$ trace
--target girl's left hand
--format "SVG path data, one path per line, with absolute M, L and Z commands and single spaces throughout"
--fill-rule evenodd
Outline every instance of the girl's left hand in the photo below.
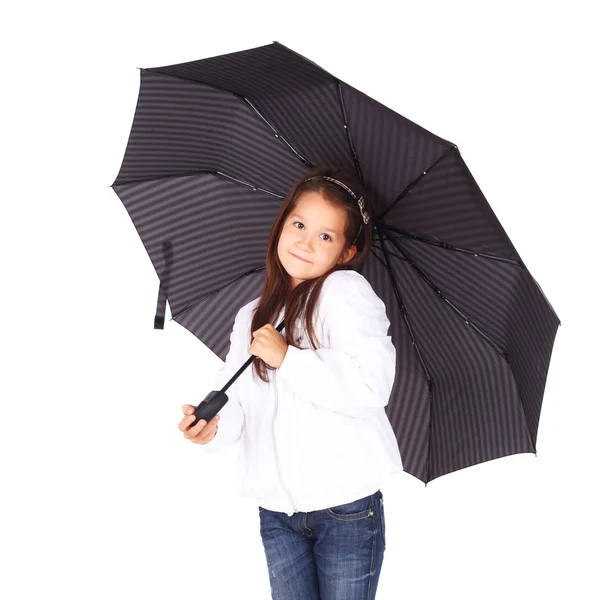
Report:
M 288 347 L 284 337 L 280 334 L 272 324 L 267 324 L 252 333 L 254 340 L 249 349 L 249 354 L 257 356 L 270 366 L 275 368 L 279 368 L 283 361 Z

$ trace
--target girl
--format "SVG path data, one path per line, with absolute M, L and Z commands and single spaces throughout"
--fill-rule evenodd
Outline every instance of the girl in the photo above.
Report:
M 195 407 L 185 404 L 179 428 L 186 438 L 213 453 L 241 439 L 236 476 L 236 493 L 257 499 L 261 535 L 267 561 L 272 599 L 331 600 L 370 600 L 375 597 L 386 543 L 381 483 L 390 474 L 403 471 L 397 441 L 385 411 L 395 378 L 396 350 L 387 332 L 390 324 L 384 305 L 367 280 L 351 267 L 360 266 L 370 249 L 372 233 L 371 206 L 364 187 L 344 168 L 317 167 L 297 181 L 283 202 L 268 239 L 265 284 L 261 295 L 238 310 L 230 339 L 230 349 L 213 389 L 220 389 L 252 354 L 257 357 L 228 390 L 229 401 L 207 425 L 203 419 L 190 429 Z M 284 318 L 286 337 L 274 328 Z

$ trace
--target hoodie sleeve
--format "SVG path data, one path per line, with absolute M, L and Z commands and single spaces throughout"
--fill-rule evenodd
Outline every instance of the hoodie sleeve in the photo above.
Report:
M 239 400 L 238 389 L 239 378 L 226 391 L 229 400 L 218 413 L 220 417 L 216 436 L 209 443 L 199 446 L 207 453 L 212 453 L 220 451 L 236 442 L 240 439 L 244 424 L 244 412 Z M 243 321 L 240 310 L 236 316 L 230 338 L 230 348 L 223 365 L 218 372 L 212 390 L 218 390 L 222 388 L 244 363 L 240 361 L 240 346 L 243 334 Z
M 387 333 L 390 325 L 384 302 L 376 295 L 369 282 L 359 273 L 352 271 L 339 271 L 329 276 L 321 291 L 319 314 L 328 343 L 320 339 L 320 343 L 330 347 L 304 349 L 288 346 L 284 359 L 277 372 L 303 399 L 314 404 L 357 418 L 367 417 L 387 405 L 395 379 L 396 361 L 396 349 Z

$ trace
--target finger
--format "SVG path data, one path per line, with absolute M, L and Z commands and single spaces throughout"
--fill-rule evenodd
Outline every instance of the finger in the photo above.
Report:
M 252 333 L 253 337 L 255 337 L 259 334 L 264 333 L 264 330 L 268 327 L 268 323 L 267 325 L 261 327 Z
M 191 414 L 193 415 L 188 415 L 186 416 L 179 422 L 178 427 L 181 431 L 185 431 L 191 424 L 195 419 L 195 414 Z
M 190 439 L 194 443 L 203 445 L 211 441 L 215 437 L 216 433 L 216 426 L 212 427 L 206 426 L 200 434 Z
M 207 424 L 205 419 L 201 419 L 195 426 L 188 429 L 184 434 L 186 438 L 192 439 L 202 432 L 204 428 L 214 426 L 217 420 L 217 414 L 211 421 Z
M 190 437 L 190 438 L 193 443 L 198 443 L 203 444 L 213 439 L 216 434 L 218 419 L 216 415 L 211 421 L 200 430 L 198 434 Z
M 189 427 L 190 423 L 188 423 L 188 429 L 184 430 L 184 435 L 187 439 L 191 439 L 198 435 L 206 425 L 206 421 L 202 418 L 197 424 L 192 427 Z
M 191 414 L 195 411 L 195 407 L 193 405 L 189 404 L 184 404 L 182 407 L 182 412 L 187 415 Z

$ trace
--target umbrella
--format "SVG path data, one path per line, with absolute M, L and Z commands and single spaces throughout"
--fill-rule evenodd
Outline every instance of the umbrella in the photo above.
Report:
M 117 178 L 111 186 L 126 208 L 149 255 L 160 281 L 154 328 L 163 329 L 166 301 L 170 304 L 172 319 L 190 331 L 224 361 L 229 349 L 229 336 L 237 310 L 262 293 L 267 237 L 281 202 L 296 179 L 320 164 L 340 164 L 353 170 L 371 193 L 374 206 L 372 251 L 359 270 L 386 305 L 392 339 L 397 351 L 397 374 L 386 412 L 398 440 L 404 470 L 424 482 L 466 467 L 516 453 L 535 453 L 540 412 L 552 349 L 560 320 L 512 244 L 454 144 L 434 134 L 349 85 L 301 55 L 277 42 L 267 45 L 195 61 L 140 70 L 140 90 L 129 140 Z M 227 400 L 226 390 L 255 357 L 251 357 L 221 390 L 212 391 L 196 411 L 197 418 L 212 418 Z

